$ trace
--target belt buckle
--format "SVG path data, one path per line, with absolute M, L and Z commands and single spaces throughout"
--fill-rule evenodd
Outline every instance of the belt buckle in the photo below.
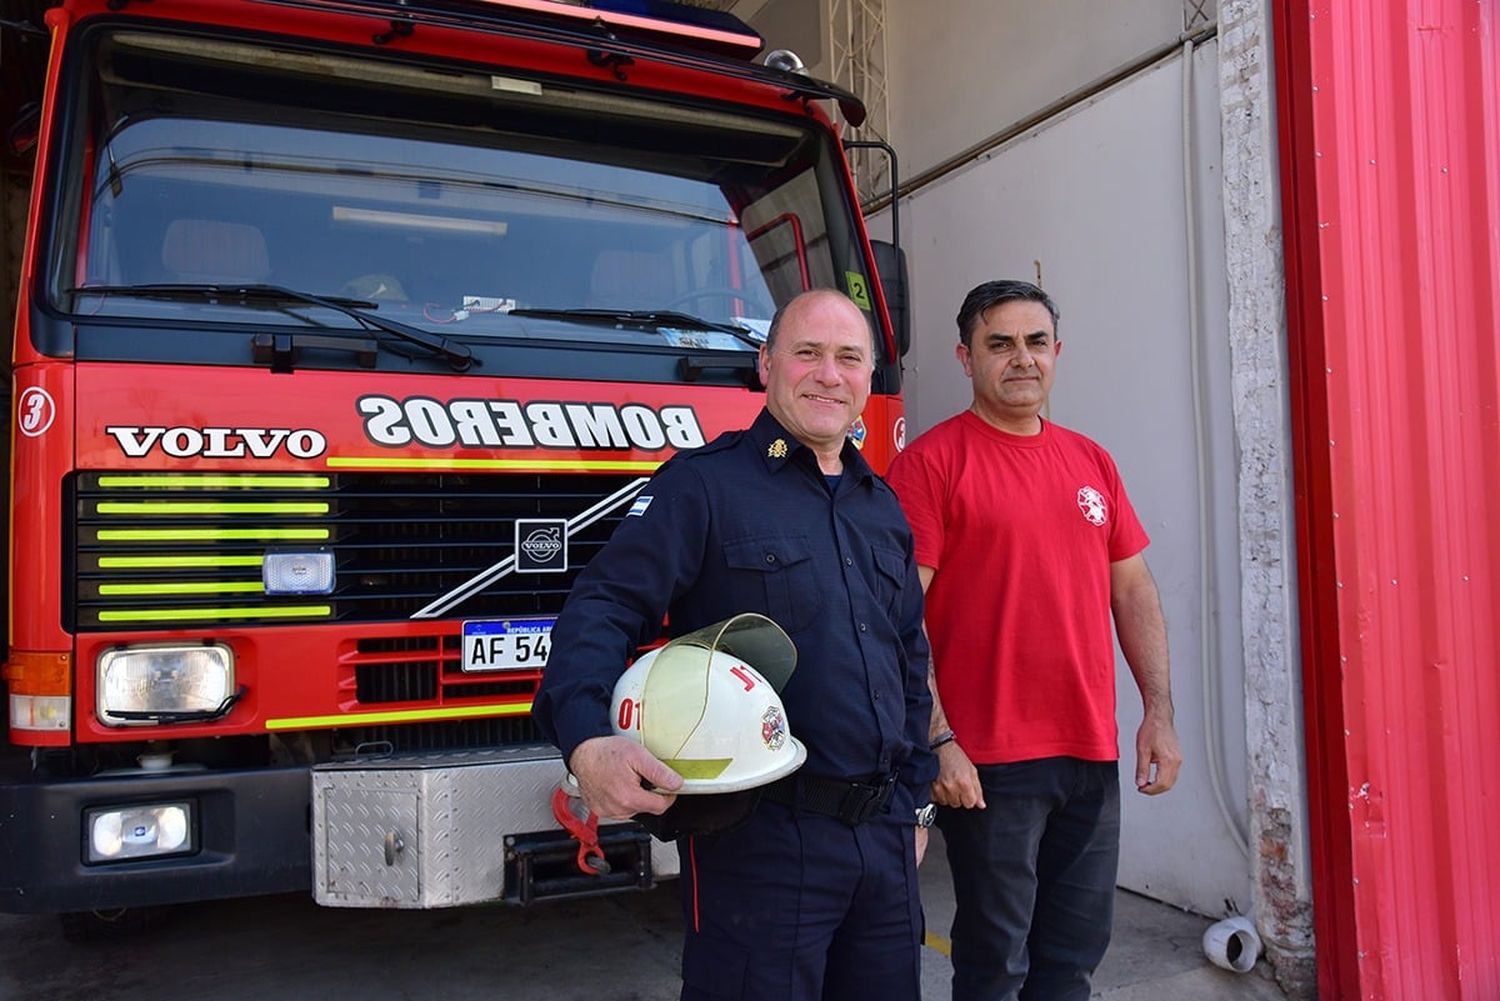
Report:
M 869 789 L 869 798 L 862 814 L 860 822 L 868 820 L 885 807 L 889 801 L 897 780 L 897 776 L 892 774 L 879 784 Z
M 874 785 L 858 782 L 850 783 L 841 800 L 838 813 L 839 819 L 852 826 L 864 823 L 874 816 L 886 802 L 889 792 L 893 787 L 893 777 L 878 785 Z
M 851 826 L 861 823 L 866 819 L 865 814 L 867 803 L 868 787 L 856 782 L 849 782 L 846 787 L 841 797 L 837 811 L 836 818 Z

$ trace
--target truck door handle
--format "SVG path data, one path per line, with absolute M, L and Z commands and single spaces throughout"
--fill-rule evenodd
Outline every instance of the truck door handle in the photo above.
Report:
M 395 830 L 387 833 L 384 839 L 384 856 L 385 864 L 389 867 L 393 867 L 396 863 L 398 856 L 403 852 L 405 847 L 404 842 Z

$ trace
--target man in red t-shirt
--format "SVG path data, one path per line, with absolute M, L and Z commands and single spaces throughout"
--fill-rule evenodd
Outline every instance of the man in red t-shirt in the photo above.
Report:
M 1166 632 L 1156 587 L 1142 553 L 1148 542 L 1110 455 L 1093 441 L 1041 418 L 1062 346 L 1056 336 L 1057 308 L 1041 288 L 1021 281 L 992 281 L 971 290 L 959 311 L 957 357 L 973 384 L 972 407 L 926 432 L 896 459 L 888 475 L 913 529 L 932 655 L 933 718 L 931 738 L 941 769 L 932 789 L 955 883 L 957 910 L 952 930 L 955 1001 L 1085 1001 L 1110 937 L 1119 840 L 1119 796 L 1113 623 L 1144 703 L 1145 718 L 1136 736 L 1135 785 L 1148 796 L 1167 791 L 1175 783 L 1181 760 L 1170 695 Z

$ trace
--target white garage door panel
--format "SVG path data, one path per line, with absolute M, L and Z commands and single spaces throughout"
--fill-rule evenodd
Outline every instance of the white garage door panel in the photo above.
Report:
M 913 428 L 924 429 L 968 405 L 969 387 L 953 357 L 954 315 L 966 289 L 993 277 L 1038 277 L 1060 303 L 1063 347 L 1051 416 L 1097 439 L 1114 454 L 1153 543 L 1147 554 L 1162 590 L 1170 631 L 1177 716 L 1188 764 L 1176 791 L 1150 800 L 1133 792 L 1133 736 L 1139 717 L 1139 697 L 1121 660 L 1119 682 L 1125 829 L 1121 885 L 1212 915 L 1249 906 L 1249 868 L 1212 796 L 1208 770 L 1200 640 L 1200 542 L 1189 353 L 1180 128 L 1181 64 L 1174 59 L 912 196 L 903 212 L 903 233 L 912 272 L 916 346 L 908 360 L 907 404 Z M 1209 585 L 1220 638 L 1212 667 L 1220 672 L 1219 741 L 1227 750 L 1228 798 L 1243 824 L 1246 794 L 1234 474 L 1221 210 L 1219 206 L 1216 52 L 1211 42 L 1195 56 L 1199 259 L 1202 326 L 1211 393 L 1206 402 L 1213 457 L 1214 545 L 1219 571 Z

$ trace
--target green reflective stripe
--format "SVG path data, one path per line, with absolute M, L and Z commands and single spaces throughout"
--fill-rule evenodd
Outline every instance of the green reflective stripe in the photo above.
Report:
M 260 555 L 208 555 L 163 554 L 157 555 L 123 556 L 99 556 L 97 565 L 102 569 L 139 569 L 204 567 L 213 568 L 236 567 L 260 567 L 265 559 Z
M 100 487 L 150 488 L 193 487 L 206 489 L 230 487 L 308 489 L 326 489 L 331 483 L 330 477 L 318 475 L 285 475 L 251 474 L 237 475 L 181 474 L 149 475 L 130 474 L 126 475 L 100 475 L 98 482 Z
M 449 707 L 407 710 L 269 719 L 265 721 L 266 730 L 307 729 L 370 724 L 488 717 L 506 715 L 522 715 L 530 713 L 532 705 L 528 702 L 494 705 Z
M 217 515 L 226 514 L 262 514 L 323 515 L 328 513 L 330 506 L 327 502 L 216 502 L 160 501 L 122 502 L 104 501 L 97 504 L 97 513 L 102 514 L 143 515 L 199 514 Z
M 733 758 L 701 759 L 688 759 L 673 758 L 662 761 L 685 779 L 711 779 L 720 776 L 732 762 Z
M 104 583 L 99 586 L 99 594 L 104 595 L 160 595 L 183 594 L 238 593 L 264 593 L 264 584 L 259 581 L 235 581 L 231 582 L 170 582 L 148 583 Z
M 99 617 L 100 622 L 210 620 L 246 618 L 326 617 L 332 613 L 331 605 L 311 606 L 251 607 L 160 609 L 120 609 L 100 610 Z
M 249 528 L 239 529 L 217 528 L 184 528 L 180 529 L 98 529 L 97 536 L 98 541 L 205 541 L 228 540 L 326 540 L 331 536 L 328 528 Z

